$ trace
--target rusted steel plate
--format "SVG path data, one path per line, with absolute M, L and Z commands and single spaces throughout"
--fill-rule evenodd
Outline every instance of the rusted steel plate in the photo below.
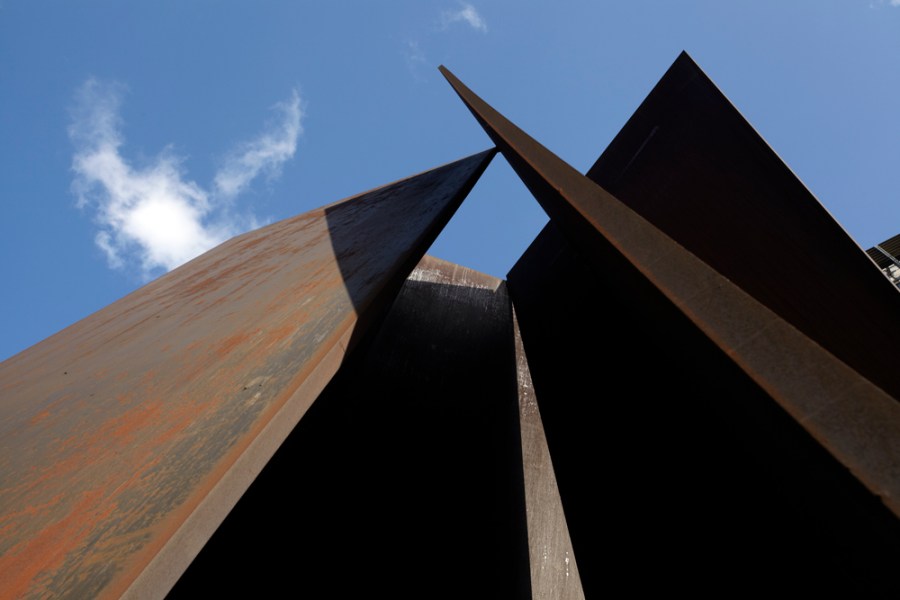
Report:
M 502 280 L 431 257 L 425 257 L 410 275 L 382 323 L 355 350 L 172 591 L 172 599 L 203 596 L 278 597 L 309 594 L 320 597 L 365 598 L 382 589 L 391 598 L 527 598 L 528 559 L 512 333 L 508 295 Z
M 556 480 L 555 474 L 532 381 L 528 362 L 515 313 L 513 309 L 513 331 L 515 343 L 519 414 L 525 494 L 526 498 L 530 572 L 532 595 L 535 599 L 552 598 L 558 600 L 579 600 L 585 597 Z
M 493 157 L 491 150 L 237 237 L 42 342 L 0 364 L 0 597 L 160 597 L 164 595 L 334 374 L 360 325 L 388 306 L 402 282 Z
M 776 583 L 780 589 L 892 598 L 900 591 L 894 568 L 900 558 L 900 520 L 668 301 L 610 257 L 599 272 L 568 243 L 551 221 L 510 271 L 507 280 L 521 332 L 570 533 L 587 598 L 630 585 L 655 594 L 684 588 L 701 595 L 721 595 L 723 582 L 738 582 L 745 593 L 766 595 Z M 828 578 L 811 578 L 808 573 L 828 573 Z
M 900 407 L 894 398 L 678 244 L 621 202 L 535 141 L 475 95 L 448 71 L 442 69 L 448 80 L 569 242 L 602 274 L 612 260 L 621 275 L 629 272 L 633 280 L 660 294 L 738 366 L 898 516 L 900 510 Z
M 681 54 L 586 175 L 591 179 L 745 291 L 896 398 L 900 396 L 900 374 L 894 358 L 900 354 L 900 341 L 894 332 L 900 329 L 900 296 L 861 249 L 686 53 Z

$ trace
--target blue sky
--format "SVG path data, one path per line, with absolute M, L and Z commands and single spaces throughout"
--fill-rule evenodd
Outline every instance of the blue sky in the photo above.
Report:
M 491 104 L 578 169 L 586 171 L 682 49 L 686 49 L 863 249 L 900 231 L 900 0 L 597 0 L 541 2 L 521 0 L 350 2 L 185 0 L 151 2 L 0 0 L 0 359 L 6 358 L 106 305 L 213 244 L 250 227 L 284 218 L 488 148 L 490 142 L 436 70 L 442 63 Z M 501 278 L 547 220 L 503 160 L 498 156 L 430 252 Z

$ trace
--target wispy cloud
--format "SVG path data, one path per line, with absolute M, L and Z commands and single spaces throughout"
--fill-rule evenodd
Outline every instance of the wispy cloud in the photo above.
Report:
M 223 166 L 215 176 L 215 191 L 225 198 L 232 198 L 244 191 L 259 174 L 264 173 L 271 178 L 280 174 L 281 165 L 295 154 L 297 137 L 302 133 L 301 121 L 302 115 L 299 93 L 294 89 L 289 100 L 277 104 L 275 108 L 281 112 L 281 120 L 269 126 L 268 130 L 253 140 L 242 144 L 231 153 Z
M 282 117 L 254 140 L 238 145 L 217 173 L 209 190 L 185 178 L 179 157 L 168 147 L 145 166 L 133 167 L 120 153 L 124 140 L 120 110 L 124 89 L 121 85 L 89 79 L 77 92 L 68 134 L 75 148 L 72 167 L 75 174 L 73 186 L 80 207 L 92 209 L 98 228 L 94 242 L 104 253 L 111 268 L 138 270 L 145 280 L 163 270 L 170 270 L 240 232 L 257 225 L 253 216 L 239 217 L 233 209 L 233 201 L 260 173 L 276 177 L 282 164 L 294 155 L 301 128 L 302 111 L 299 94 L 294 90 L 288 100 L 275 106 Z
M 428 65 L 428 62 L 425 54 L 420 47 L 417 41 L 407 41 L 404 49 L 408 68 L 415 78 L 421 79 L 420 69 Z
M 441 16 L 441 20 L 442 26 L 446 28 L 453 23 L 462 22 L 466 23 L 474 29 L 483 33 L 487 33 L 488 29 L 486 22 L 478 12 L 473 5 L 466 2 L 459 2 L 460 9 L 444 11 Z

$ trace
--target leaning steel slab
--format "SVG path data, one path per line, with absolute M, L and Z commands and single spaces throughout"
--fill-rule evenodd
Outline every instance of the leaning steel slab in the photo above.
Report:
M 163 597 L 331 378 L 360 330 L 386 310 L 402 283 L 493 157 L 491 150 L 235 238 L 53 336 L 0 364 L 0 597 Z
M 527 515 L 528 540 L 532 599 L 553 598 L 560 600 L 583 600 L 585 597 L 557 483 L 533 383 L 516 315 L 513 309 L 512 315 L 516 360 L 520 427 Z
M 895 358 L 900 352 L 900 342 L 894 333 L 900 326 L 900 294 L 873 265 L 872 261 L 762 138 L 686 52 L 680 55 L 586 175 L 591 179 L 738 286 L 889 393 L 900 398 L 900 375 Z
M 443 74 L 565 237 L 589 260 L 601 261 L 611 252 L 661 294 L 715 344 L 893 512 L 900 516 L 900 406 L 894 398 L 660 231 L 656 227 L 534 140 L 476 95 L 445 68 L 441 67 Z

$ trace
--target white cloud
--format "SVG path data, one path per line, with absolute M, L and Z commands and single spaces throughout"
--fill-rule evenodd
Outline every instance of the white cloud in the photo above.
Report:
M 428 63 L 426 56 L 416 41 L 407 41 L 406 43 L 405 50 L 407 65 L 410 71 L 416 78 L 420 78 L 420 68 L 427 65 Z
M 457 10 L 443 11 L 441 18 L 443 27 L 447 27 L 451 24 L 458 22 L 465 22 L 474 29 L 483 33 L 487 33 L 488 29 L 486 22 L 477 11 L 473 5 L 465 2 L 460 2 L 460 8 Z
M 893 6 L 900 6 L 900 0 L 890 0 L 890 4 Z
M 242 144 L 234 151 L 215 177 L 216 192 L 225 198 L 233 198 L 248 187 L 251 181 L 261 173 L 266 173 L 270 178 L 279 175 L 281 165 L 295 154 L 297 137 L 302 133 L 301 120 L 302 112 L 299 93 L 293 89 L 291 97 L 288 101 L 277 104 L 275 108 L 282 112 L 282 119 L 254 140 Z
M 254 140 L 240 145 L 216 175 L 210 191 L 185 178 L 178 158 L 167 148 L 146 166 L 135 169 L 119 153 L 124 141 L 120 111 L 123 87 L 90 79 L 77 92 L 69 135 L 75 147 L 72 166 L 75 175 L 73 186 L 80 207 L 93 209 L 99 230 L 95 236 L 95 243 L 106 255 L 110 267 L 120 269 L 138 268 L 145 280 L 162 270 L 170 270 L 244 230 L 256 225 L 252 216 L 241 218 L 232 211 L 233 199 L 260 174 L 277 175 L 282 164 L 294 155 L 302 115 L 299 95 L 295 90 L 288 101 L 277 105 L 283 119 Z

